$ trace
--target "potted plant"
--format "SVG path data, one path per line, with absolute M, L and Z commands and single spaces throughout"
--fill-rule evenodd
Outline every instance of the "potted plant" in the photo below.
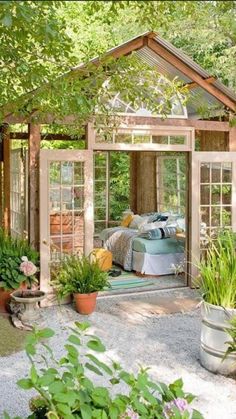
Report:
M 33 249 L 31 247 L 26 240 L 23 240 L 16 238 L 8 236 L 4 231 L 0 229 L 0 312 L 7 312 L 10 300 L 12 291 L 19 289 L 26 286 L 26 277 L 20 269 L 20 264 L 21 266 L 23 256 L 27 257 L 33 263 L 37 265 L 38 261 L 38 253 Z
M 204 367 L 213 372 L 227 375 L 233 373 L 236 369 L 236 353 L 232 354 L 226 358 L 224 355 L 227 349 L 229 322 L 236 314 L 236 267 L 235 236 L 234 232 L 226 231 L 219 234 L 216 240 L 210 240 L 208 248 L 205 256 L 198 265 L 199 273 L 199 277 L 197 284 L 199 285 L 203 300 L 201 307 L 202 320 L 200 357 L 201 363 Z
M 61 299 L 73 294 L 75 303 L 76 309 L 80 314 L 91 314 L 95 308 L 98 291 L 110 286 L 107 273 L 100 268 L 99 263 L 91 254 L 89 257 L 82 256 L 70 255 L 64 259 L 54 273 L 52 283 L 58 295 L 59 299 Z

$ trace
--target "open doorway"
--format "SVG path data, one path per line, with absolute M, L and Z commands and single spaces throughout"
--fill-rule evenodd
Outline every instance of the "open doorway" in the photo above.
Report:
M 113 290 L 118 292 L 130 290 L 173 288 L 187 285 L 186 265 L 187 247 L 188 189 L 187 152 L 137 151 L 124 152 L 116 151 L 96 151 L 94 155 L 94 248 L 103 247 L 112 253 L 114 276 L 111 280 Z

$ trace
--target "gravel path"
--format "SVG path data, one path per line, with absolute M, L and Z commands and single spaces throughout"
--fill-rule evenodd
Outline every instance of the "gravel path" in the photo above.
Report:
M 194 393 L 198 397 L 194 404 L 204 415 L 208 419 L 236 419 L 236 384 L 234 380 L 224 377 L 212 374 L 200 366 L 198 357 L 199 353 L 200 321 L 199 309 L 186 313 L 178 313 L 166 315 L 158 315 L 147 310 L 147 314 L 131 313 L 122 312 L 119 308 L 119 297 L 99 299 L 96 312 L 89 317 L 93 331 L 102 338 L 108 349 L 108 356 L 120 361 L 127 369 L 136 371 L 138 364 L 150 366 L 153 378 L 168 383 L 180 377 L 184 380 L 185 390 Z M 0 418 L 4 417 L 2 411 L 7 410 L 11 416 L 18 415 L 25 417 L 28 413 L 28 403 L 31 393 L 20 390 L 15 384 L 17 380 L 25 375 L 29 366 L 23 351 L 7 357 L 0 358 Z M 56 355 L 60 356 L 63 352 L 64 341 L 67 335 L 66 326 L 71 325 L 76 320 L 84 320 L 84 317 L 80 316 L 69 306 L 64 306 L 59 309 L 55 307 L 44 309 L 43 313 L 46 323 L 56 331 L 56 335 L 53 339 Z M 170 296 L 175 299 L 181 293 L 188 298 L 195 295 L 192 290 L 173 291 L 152 294 L 152 299 L 156 295 L 158 299 Z M 143 301 L 148 304 L 149 296 L 145 296 Z M 133 296 L 128 299 L 134 302 L 137 297 Z

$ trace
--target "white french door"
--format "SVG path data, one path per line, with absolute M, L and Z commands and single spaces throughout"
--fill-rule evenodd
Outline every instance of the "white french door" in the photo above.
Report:
M 190 243 L 191 253 L 191 271 L 193 278 L 196 274 L 198 270 L 194 267 L 199 260 L 204 249 L 207 245 L 208 237 L 214 237 L 220 229 L 225 229 L 230 228 L 236 232 L 236 152 L 192 152 L 191 176 L 192 180 L 191 191 L 191 219 L 192 219 Z
M 93 155 L 91 151 L 86 150 L 82 151 L 78 150 L 41 150 L 40 155 L 40 258 L 41 262 L 40 271 L 40 286 L 42 290 L 48 292 L 50 289 L 50 271 L 65 255 L 72 254 L 83 254 L 87 255 L 92 251 L 93 245 L 93 231 L 94 227 L 93 214 Z

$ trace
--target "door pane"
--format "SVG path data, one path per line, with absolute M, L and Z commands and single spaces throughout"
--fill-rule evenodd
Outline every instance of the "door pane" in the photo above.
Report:
M 203 225 L 210 237 L 215 237 L 218 231 L 224 227 L 230 227 L 232 223 L 232 163 L 217 162 L 201 163 L 200 168 L 200 207 L 201 221 Z M 202 243 L 200 247 L 204 247 Z
M 51 162 L 50 165 L 49 200 L 49 209 L 50 213 L 49 217 L 50 223 L 50 238 L 51 260 L 58 262 L 63 255 L 78 252 L 78 246 L 83 254 L 84 244 L 84 218 L 83 214 L 84 210 L 84 183 L 85 179 L 84 174 L 84 162 L 68 162 L 63 161 L 59 162 Z

